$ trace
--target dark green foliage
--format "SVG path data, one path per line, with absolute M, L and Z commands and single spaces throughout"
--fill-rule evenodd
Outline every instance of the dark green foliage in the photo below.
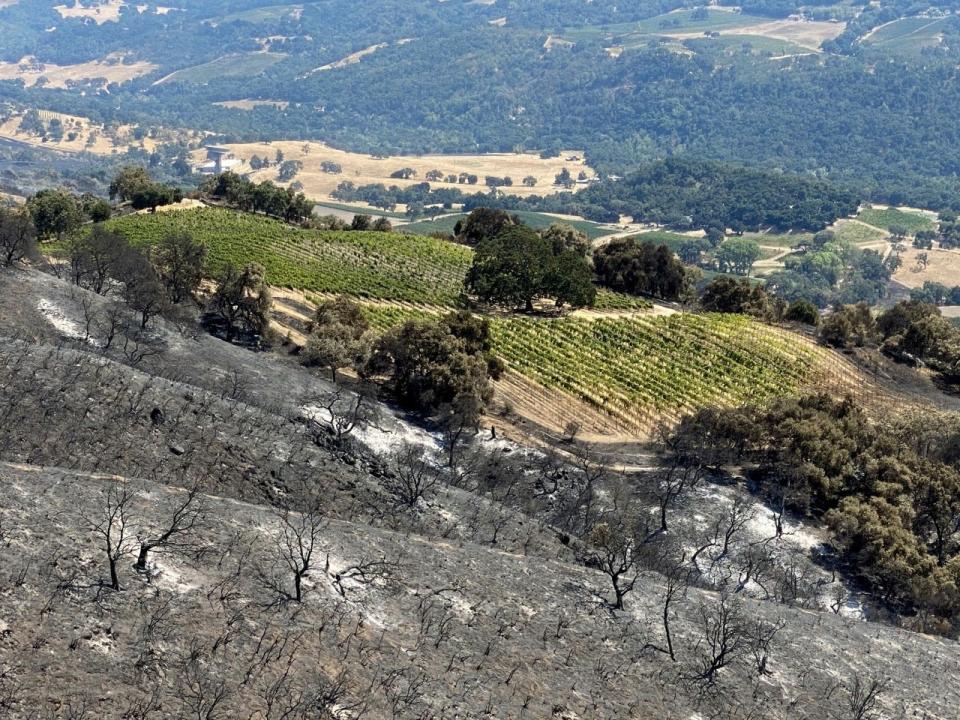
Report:
M 476 246 L 482 241 L 496 237 L 509 227 L 522 224 L 517 216 L 502 210 L 481 207 L 472 211 L 465 220 L 458 221 L 454 229 L 454 234 L 459 241 L 471 246 Z
M 960 304 L 960 286 L 948 287 L 940 283 L 929 281 L 925 281 L 923 285 L 919 288 L 914 288 L 910 292 L 911 299 L 921 302 L 937 305 L 955 305 Z
M 367 358 L 370 342 L 364 337 L 370 326 L 360 306 L 343 295 L 336 299 L 325 301 L 317 307 L 315 319 L 310 328 L 310 334 L 300 356 L 301 361 L 304 365 L 329 368 L 335 382 L 337 370 L 352 365 L 360 369 Z
M 954 324 L 942 317 L 938 308 L 934 305 L 914 300 L 900 302 L 882 314 L 877 321 L 877 329 L 883 340 L 882 348 L 885 353 L 896 359 L 915 364 L 922 363 L 941 373 L 942 377 L 949 382 L 955 383 L 960 377 L 960 332 Z
M 104 222 L 110 219 L 112 212 L 112 208 L 109 202 L 103 199 L 90 194 L 84 194 L 80 200 L 84 216 L 95 223 Z
M 367 372 L 389 374 L 393 391 L 404 406 L 430 416 L 455 414 L 462 423 L 475 426 L 494 393 L 489 379 L 498 377 L 503 369 L 502 363 L 492 355 L 489 323 L 485 319 L 475 318 L 468 313 L 455 313 L 436 321 L 409 321 L 384 335 L 376 345 Z
M 482 301 L 512 307 L 524 306 L 528 311 L 533 309 L 533 301 L 543 293 L 553 257 L 550 245 L 531 229 L 521 225 L 511 225 L 494 237 L 481 240 L 476 249 L 474 260 L 466 280 L 466 288 Z
M 718 243 L 726 227 L 738 232 L 767 228 L 817 231 L 841 217 L 857 213 L 858 199 L 855 194 L 827 183 L 803 177 L 685 158 L 672 158 L 649 165 L 619 181 L 606 180 L 576 193 L 567 192 L 543 197 L 522 198 L 510 195 L 493 199 L 485 193 L 466 195 L 455 189 L 445 188 L 433 190 L 428 183 L 402 188 L 373 185 L 357 188 L 351 183 L 341 184 L 335 196 L 344 201 L 363 201 L 388 209 L 398 204 L 463 203 L 465 208 L 491 212 L 490 205 L 508 211 L 523 210 L 581 215 L 596 222 L 616 223 L 621 215 L 631 215 L 638 221 L 656 222 L 682 229 L 699 228 L 710 229 L 710 238 Z M 500 216 L 498 223 L 503 223 L 507 216 Z
M 37 255 L 36 229 L 28 211 L 24 209 L 13 209 L 0 207 L 0 266 L 9 267 L 24 260 L 33 258 Z
M 780 230 L 820 230 L 840 217 L 855 214 L 859 199 L 853 194 L 821 182 L 798 176 L 741 168 L 700 160 L 672 158 L 651 165 L 626 177 L 623 181 L 591 187 L 576 196 L 576 201 L 602 206 L 644 220 L 682 227 L 708 228 L 714 226 L 739 232 L 770 227 Z
M 787 301 L 805 299 L 820 307 L 832 304 L 852 304 L 860 302 L 875 304 L 885 296 L 887 285 L 900 260 L 896 255 L 892 254 L 885 258 L 878 252 L 872 249 L 861 250 L 851 243 L 837 238 L 831 231 L 816 234 L 811 245 L 799 253 L 786 257 L 784 270 L 772 273 L 768 276 L 767 287 L 773 293 Z
M 740 237 L 724 241 L 719 245 L 714 254 L 720 272 L 728 272 L 743 275 L 749 275 L 754 263 L 761 257 L 761 251 L 758 243 L 754 240 Z
M 912 438 L 923 432 L 923 420 L 895 420 L 897 428 L 874 424 L 850 400 L 838 401 L 823 395 L 800 398 L 784 398 L 764 407 L 752 406 L 730 410 L 706 410 L 681 422 L 680 436 L 709 436 L 714 439 L 704 460 L 712 464 L 747 464 L 756 487 L 775 508 L 789 508 L 824 519 L 834 531 L 834 542 L 854 571 L 883 598 L 903 609 L 923 609 L 955 622 L 960 603 L 956 582 L 960 568 L 960 548 L 952 537 L 960 517 L 960 476 L 954 463 L 945 462 L 937 451 L 945 443 L 914 443 Z
M 158 244 L 150 249 L 152 261 L 172 303 L 178 304 L 192 298 L 205 274 L 206 269 L 207 249 L 204 244 L 195 240 L 191 234 L 185 231 L 174 231 L 165 235 Z
M 41 191 L 27 200 L 27 206 L 33 219 L 37 232 L 41 239 L 47 239 L 55 237 L 59 240 L 78 229 L 83 220 L 83 210 L 78 200 L 71 194 L 62 190 L 50 189 Z
M 835 308 L 824 320 L 821 326 L 820 335 L 823 342 L 830 346 L 842 349 L 865 346 L 873 342 L 876 338 L 876 325 L 868 305 L 862 302 L 855 305 L 847 305 Z
M 682 264 L 667 246 L 645 242 L 639 236 L 612 241 L 597 251 L 594 256 L 595 269 L 599 283 L 614 290 L 637 295 L 648 295 L 667 300 L 677 300 L 688 290 L 689 276 Z
M 913 300 L 898 303 L 888 310 L 884 312 L 877 318 L 876 327 L 884 340 L 903 333 L 914 323 L 925 318 L 941 315 L 939 310 L 933 305 Z
M 164 185 L 154 182 L 145 168 L 138 166 L 123 166 L 110 184 L 109 191 L 111 199 L 115 198 L 123 202 L 129 201 L 134 209 L 154 209 L 159 206 L 172 204 L 181 201 L 183 196 L 179 188 Z M 109 215 L 104 220 L 109 219 Z
M 574 250 L 564 250 L 554 255 L 554 243 L 526 226 L 509 222 L 498 235 L 482 239 L 477 246 L 472 265 L 466 279 L 466 290 L 483 302 L 513 308 L 522 307 L 532 312 L 534 300 L 540 297 L 553 297 L 558 306 L 566 304 L 577 306 L 591 305 L 596 298 L 596 290 L 592 285 L 592 274 L 585 258 Z
M 568 305 L 576 307 L 588 307 L 593 305 L 596 299 L 597 290 L 593 282 L 593 273 L 590 267 L 579 253 L 573 250 L 565 250 L 554 257 L 550 270 L 545 281 L 546 293 L 555 298 L 557 306 Z
M 219 276 L 217 289 L 206 308 L 205 323 L 216 331 L 222 330 L 227 341 L 231 342 L 239 337 L 248 338 L 256 343 L 261 342 L 267 334 L 270 320 L 269 315 L 272 304 L 272 299 L 267 285 L 264 268 L 256 263 L 248 264 L 241 270 L 228 262 L 223 268 Z
M 303 164 L 301 161 L 292 161 L 288 160 L 281 163 L 278 170 L 278 179 L 282 182 L 288 182 L 294 179 L 298 173 L 302 170 Z
M 268 180 L 257 184 L 232 172 L 226 172 L 203 181 L 200 187 L 201 192 L 242 210 L 258 212 L 290 222 L 298 222 L 307 220 L 312 216 L 313 206 L 302 193 L 298 193 L 290 188 L 280 188 Z
M 749 315 L 760 318 L 769 318 L 773 312 L 771 299 L 761 285 L 753 283 L 746 279 L 737 279 L 721 276 L 713 279 L 705 287 L 700 299 L 701 308 L 708 312 L 733 313 Z
M 797 300 L 790 304 L 784 315 L 784 320 L 809 325 L 816 327 L 820 321 L 819 312 L 814 304 L 806 300 Z

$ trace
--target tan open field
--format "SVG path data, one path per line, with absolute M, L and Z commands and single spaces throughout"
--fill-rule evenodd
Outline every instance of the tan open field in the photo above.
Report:
M 109 155 L 119 153 L 133 145 L 152 151 L 156 149 L 158 141 L 148 137 L 138 141 L 133 138 L 133 126 L 126 125 L 108 129 L 91 123 L 87 118 L 42 110 L 38 113 L 43 121 L 48 122 L 54 118 L 60 119 L 64 129 L 64 137 L 59 141 L 43 141 L 40 137 L 26 133 L 20 127 L 23 114 L 16 114 L 0 124 L 0 137 L 39 147 L 67 152 L 88 152 L 101 155 Z M 70 133 L 77 133 L 73 140 L 69 139 Z
M 250 111 L 261 106 L 271 106 L 278 109 L 285 109 L 289 106 L 289 102 L 276 100 L 263 100 L 244 99 L 240 100 L 215 102 L 214 105 L 231 109 L 236 109 Z
M 778 20 L 749 26 L 724 28 L 716 31 L 721 35 L 754 35 L 791 42 L 814 51 L 819 51 L 820 46 L 824 41 L 833 39 L 842 33 L 845 28 L 846 24 L 841 22 L 835 23 L 811 21 L 785 20 Z M 703 38 L 703 31 L 696 32 L 658 33 L 660 35 L 680 39 Z
M 903 264 L 893 276 L 893 280 L 909 288 L 916 288 L 922 286 L 925 281 L 938 282 L 950 287 L 960 285 L 960 250 L 949 250 L 935 249 L 923 251 L 913 248 L 909 248 L 902 254 Z M 918 269 L 916 258 L 919 252 L 926 252 L 928 257 L 928 266 L 923 270 Z
M 59 5 L 54 8 L 64 19 L 77 18 L 91 18 L 98 24 L 109 22 L 119 22 L 120 8 L 127 4 L 122 0 L 104 0 L 98 4 L 87 8 L 78 3 L 71 7 L 64 5 Z
M 304 167 L 294 180 L 303 184 L 304 192 L 310 197 L 318 200 L 327 199 L 341 182 L 350 181 L 357 185 L 382 183 L 387 185 L 408 186 L 425 181 L 426 172 L 439 169 L 444 176 L 462 173 L 476 174 L 481 179 L 475 186 L 451 184 L 443 181 L 430 183 L 435 187 L 455 187 L 467 192 L 484 190 L 483 180 L 486 175 L 509 176 L 515 181 L 509 192 L 516 195 L 549 194 L 562 190 L 554 184 L 554 177 L 566 166 L 575 179 L 582 170 L 592 179 L 596 173 L 586 165 L 581 151 L 564 151 L 558 158 L 544 159 L 533 153 L 506 153 L 500 154 L 379 157 L 339 150 L 318 142 L 277 141 L 228 145 L 232 152 L 247 164 L 254 155 L 273 160 L 278 149 L 282 151 L 286 160 L 300 160 Z M 275 166 L 251 174 L 254 180 L 277 180 Z M 418 174 L 410 180 L 390 178 L 390 174 L 402 168 L 413 168 Z M 339 163 L 344 171 L 340 174 L 328 174 L 320 169 L 324 161 Z M 523 186 L 522 181 L 528 175 L 539 180 L 534 187 Z M 205 158 L 203 150 L 194 153 L 194 162 Z
M 23 58 L 18 62 L 0 62 L 0 80 L 10 80 L 21 79 L 27 87 L 33 87 L 43 80 L 46 88 L 67 89 L 71 82 L 84 82 L 100 80 L 101 87 L 113 82 L 122 83 L 150 73 L 157 69 L 156 65 L 146 61 L 124 63 L 122 56 L 111 55 L 102 59 L 71 65 L 62 66 L 49 63 L 41 63 L 29 56 Z

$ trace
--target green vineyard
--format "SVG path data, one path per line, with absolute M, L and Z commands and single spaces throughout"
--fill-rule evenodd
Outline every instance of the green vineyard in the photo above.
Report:
M 760 401 L 791 392 L 825 377 L 833 358 L 829 351 L 803 339 L 739 315 L 678 314 L 667 316 L 638 316 L 610 319 L 564 319 L 492 318 L 495 352 L 507 362 L 508 367 L 549 388 L 560 390 L 613 416 L 627 427 L 651 429 L 658 421 L 698 408 L 715 405 L 727 406 L 752 401 Z M 405 308 L 368 305 L 363 308 L 372 326 L 380 332 L 410 319 L 427 319 L 437 315 L 428 309 Z
M 679 315 L 617 319 L 536 321 L 521 319 L 496 320 L 494 324 L 496 350 L 513 369 L 548 387 L 560 389 L 634 426 L 649 426 L 660 418 L 711 405 L 731 405 L 749 401 L 760 401 L 793 391 L 813 378 L 829 353 L 811 343 L 800 342 L 758 322 L 736 315 Z
M 221 208 L 206 208 L 193 210 L 131 215 L 111 221 L 109 227 L 122 233 L 138 246 L 157 244 L 167 233 L 185 230 L 208 246 L 212 274 L 228 261 L 240 266 L 253 261 L 264 265 L 270 284 L 315 292 L 338 293 L 370 298 L 441 304 L 451 303 L 460 293 L 464 276 L 471 262 L 472 252 L 468 248 L 433 238 L 390 233 L 302 230 L 272 219 Z

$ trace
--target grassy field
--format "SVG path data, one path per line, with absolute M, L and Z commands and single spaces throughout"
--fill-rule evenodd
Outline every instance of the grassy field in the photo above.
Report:
M 799 245 L 808 243 L 813 237 L 813 233 L 786 233 L 782 234 L 772 233 L 745 233 L 744 237 L 755 240 L 758 244 L 762 246 L 787 250 Z
M 128 62 L 122 62 L 123 58 L 117 55 L 70 65 L 59 65 L 52 63 L 37 64 L 26 57 L 17 62 L 0 62 L 0 80 L 22 80 L 25 87 L 32 87 L 42 80 L 45 88 L 56 89 L 66 89 L 76 82 L 82 83 L 89 82 L 98 87 L 104 87 L 110 83 L 123 83 L 153 72 L 158 66 L 143 60 Z
M 110 155 L 124 152 L 131 147 L 138 147 L 148 152 L 153 152 L 160 143 L 174 140 L 183 137 L 178 133 L 162 129 L 158 138 L 144 137 L 138 140 L 134 137 L 134 126 L 126 125 L 106 127 L 92 122 L 87 118 L 44 110 L 40 110 L 39 115 L 44 122 L 48 123 L 55 118 L 60 120 L 65 133 L 59 141 L 48 138 L 45 142 L 39 135 L 29 134 L 21 129 L 23 114 L 19 112 L 12 115 L 0 124 L 0 137 L 39 147 L 67 152 L 87 152 L 100 155 Z
M 855 221 L 845 219 L 837 222 L 831 229 L 839 239 L 847 241 L 856 244 L 875 243 L 886 240 L 887 234 L 881 230 L 876 229 Z
M 844 23 L 802 22 L 795 20 L 772 20 L 764 17 L 717 9 L 678 10 L 637 22 L 617 24 L 604 27 L 567 28 L 562 35 L 565 40 L 576 42 L 602 41 L 621 51 L 646 45 L 654 38 L 667 37 L 687 41 L 702 38 L 707 33 L 718 33 L 723 38 L 714 38 L 729 46 L 729 52 L 743 51 L 745 44 L 750 52 L 777 55 L 789 55 L 818 51 L 823 41 L 836 37 L 844 28 Z
M 279 20 L 302 10 L 303 5 L 278 5 L 261 7 L 229 14 L 213 21 L 213 25 L 223 22 L 242 21 L 254 24 Z
M 917 54 L 925 48 L 935 47 L 941 44 L 941 34 L 951 29 L 953 18 L 934 18 L 910 17 L 900 19 L 880 26 L 863 38 L 862 45 L 873 50 L 896 54 Z
M 110 228 L 124 233 L 134 244 L 142 246 L 155 244 L 172 231 L 185 230 L 208 245 L 211 269 L 213 273 L 226 262 L 242 265 L 251 262 L 264 264 L 270 284 L 317 292 L 349 294 L 360 297 L 442 304 L 452 303 L 460 292 L 464 275 L 470 264 L 472 253 L 468 248 L 431 238 L 387 233 L 361 232 L 325 232 L 301 230 L 271 219 L 218 208 L 128 216 L 110 222 Z
M 703 32 L 743 26 L 764 22 L 764 18 L 745 14 L 708 9 L 706 18 L 696 18 L 694 10 L 682 10 L 655 16 L 638 22 L 621 23 L 603 27 L 589 26 L 578 28 L 568 28 L 562 33 L 563 37 L 575 42 L 602 39 L 615 39 L 620 42 L 628 42 L 636 36 L 678 32 Z
M 319 202 L 315 204 L 315 214 L 320 215 L 328 214 L 326 211 L 337 211 L 341 213 L 364 214 L 370 215 L 376 217 L 386 217 L 392 219 L 405 219 L 407 216 L 401 213 L 386 211 L 378 208 L 365 208 L 342 203 L 330 202 Z
M 911 235 L 920 230 L 928 230 L 935 229 L 936 225 L 934 220 L 918 212 L 908 212 L 892 208 L 879 209 L 875 208 L 866 208 L 858 214 L 857 219 L 870 225 L 888 230 L 893 226 L 899 225 L 905 227 Z
M 256 52 L 252 53 L 229 55 L 221 57 L 209 62 L 182 69 L 168 75 L 157 81 L 157 85 L 175 82 L 197 84 L 203 84 L 214 78 L 221 77 L 246 77 L 258 74 L 287 57 L 284 53 Z
M 93 20 L 98 26 L 107 22 L 119 22 L 121 9 L 126 3 L 122 0 L 104 0 L 94 3 L 86 3 L 90 6 L 82 6 L 79 2 L 60 5 L 53 7 L 63 19 L 72 19 L 76 18 Z

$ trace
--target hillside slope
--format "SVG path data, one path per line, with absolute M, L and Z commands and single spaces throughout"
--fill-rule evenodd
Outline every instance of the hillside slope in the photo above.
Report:
M 35 272 L 0 272 L 0 599 L 0 718 L 110 718 L 424 718 L 802 718 L 845 717 L 859 686 L 892 677 L 879 698 L 883 715 L 948 719 L 960 697 L 960 651 L 957 644 L 863 621 L 863 609 L 823 611 L 839 581 L 811 562 L 823 539 L 792 520 L 784 537 L 773 538 L 765 507 L 752 505 L 749 528 L 730 545 L 738 563 L 757 547 L 770 547 L 779 578 L 810 587 L 784 606 L 747 587 L 721 598 L 709 582 L 693 586 L 670 609 L 676 663 L 666 657 L 661 619 L 666 580 L 652 569 L 642 572 L 624 610 L 611 610 L 608 578 L 577 560 L 579 542 L 554 526 L 556 497 L 535 491 L 540 472 L 566 483 L 579 473 L 507 443 L 489 444 L 499 463 L 481 466 L 476 486 L 464 482 L 473 470 L 463 466 L 410 508 L 396 503 L 390 452 L 405 438 L 419 438 L 427 455 L 432 441 L 386 409 L 377 434 L 337 447 L 305 424 L 302 406 L 327 385 L 279 356 L 245 351 L 158 321 L 155 354 L 142 356 L 96 346 L 103 338 L 83 333 L 83 310 L 107 301 Z M 707 658 L 704 639 L 721 611 L 741 629 L 782 626 L 763 652 L 765 673 L 758 676 L 753 655 L 741 652 L 710 684 L 695 679 Z M 196 480 L 203 480 L 202 511 L 187 544 L 153 551 L 143 573 L 131 568 L 139 541 L 159 535 Z M 706 485 L 671 520 L 679 538 L 706 532 L 741 496 L 736 487 Z M 294 583 L 283 553 L 290 536 L 281 529 L 311 518 L 316 522 L 315 560 L 304 578 L 302 603 L 287 598 Z M 120 592 L 111 590 L 102 531 L 108 501 L 129 493 L 122 517 L 107 525 L 128 538 L 117 564 Z M 620 485 L 612 475 L 598 479 L 601 504 Z M 740 566 L 719 558 L 710 567 L 731 574 Z M 627 478 L 639 488 L 653 480 L 645 472 Z M 313 513 L 304 490 L 320 500 L 320 516 Z
M 645 645 L 661 642 L 654 624 L 664 583 L 654 575 L 645 576 L 627 611 L 612 613 L 596 601 L 607 589 L 597 571 L 476 546 L 384 532 L 363 525 L 329 520 L 320 538 L 324 565 L 311 576 L 305 603 L 276 607 L 259 575 L 281 574 L 275 560 L 276 516 L 262 507 L 210 497 L 202 539 L 209 552 L 201 559 L 159 556 L 144 576 L 124 568 L 125 592 L 112 593 L 88 586 L 104 573 L 94 534 L 84 527 L 84 516 L 95 515 L 112 480 L 86 474 L 10 464 L 0 465 L 4 541 L 0 546 L 0 586 L 5 601 L 0 634 L 0 676 L 7 717 L 21 719 L 46 706 L 63 718 L 68 708 L 87 707 L 99 718 L 126 718 L 134 705 L 153 703 L 158 717 L 192 717 L 198 704 L 214 717 L 277 717 L 269 707 L 301 694 L 311 702 L 306 717 L 356 718 L 361 707 L 369 718 L 689 718 L 725 707 L 730 719 L 751 711 L 765 718 L 845 718 L 855 678 L 896 678 L 884 695 L 884 714 L 947 720 L 960 700 L 960 655 L 955 644 L 844 618 L 744 600 L 741 610 L 753 618 L 786 623 L 769 661 L 770 675 L 755 683 L 733 675 L 701 694 L 684 679 L 698 664 L 698 612 L 719 602 L 715 595 L 695 590 L 679 608 L 674 626 L 680 661 L 675 665 Z M 132 479 L 120 481 L 139 494 L 130 512 L 138 532 L 154 526 L 175 507 L 178 495 L 162 487 Z M 368 583 L 344 580 L 339 590 L 335 574 L 370 559 L 386 559 L 390 573 Z

